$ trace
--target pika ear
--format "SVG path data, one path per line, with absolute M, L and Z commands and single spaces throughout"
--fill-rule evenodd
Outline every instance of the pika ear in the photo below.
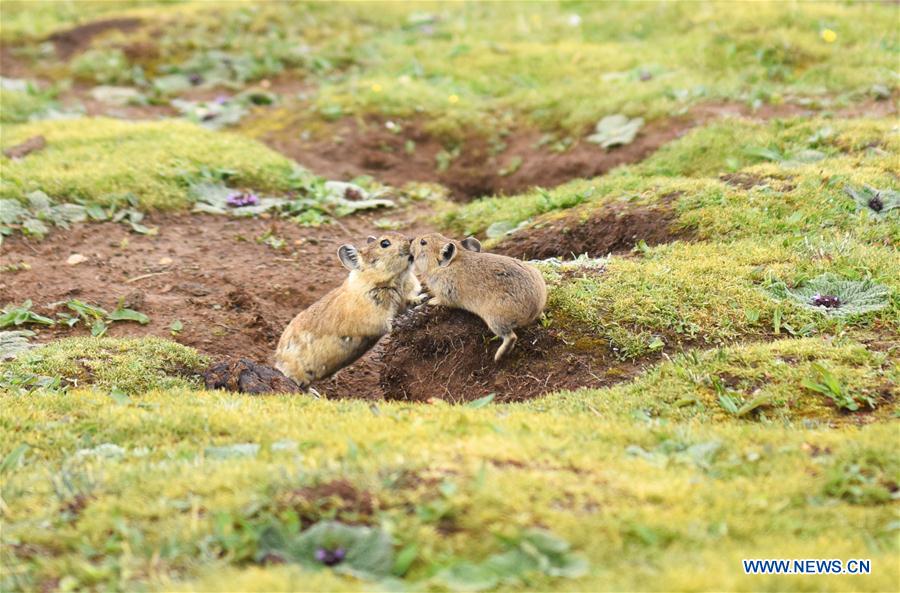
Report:
M 367 243 L 372 243 L 376 241 L 378 239 L 374 236 L 369 235 L 367 239 Z
M 439 264 L 442 268 L 448 266 L 457 254 L 457 249 L 455 243 L 449 242 L 441 249 L 440 256 Z
M 338 253 L 340 260 L 344 267 L 351 271 L 356 270 L 360 268 L 359 255 L 357 250 L 352 244 L 345 244 L 339 248 Z
M 470 251 L 476 252 L 480 252 L 482 247 L 480 241 L 474 237 L 471 236 L 461 241 L 461 245 L 466 249 Z

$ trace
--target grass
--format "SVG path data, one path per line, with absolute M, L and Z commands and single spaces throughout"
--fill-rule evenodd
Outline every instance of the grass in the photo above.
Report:
M 553 321 L 578 333 L 604 337 L 616 353 L 624 357 L 642 356 L 652 351 L 698 343 L 702 345 L 726 343 L 739 339 L 761 339 L 781 333 L 803 334 L 842 331 L 849 327 L 882 324 L 887 328 L 897 327 L 899 306 L 896 301 L 898 269 L 895 250 L 844 243 L 844 253 L 829 253 L 814 260 L 809 260 L 804 247 L 767 244 L 745 240 L 731 243 L 675 243 L 650 249 L 645 255 L 627 258 L 612 258 L 601 273 L 586 273 L 578 277 L 550 277 L 552 287 L 547 312 Z M 890 287 L 894 295 L 894 303 L 880 311 L 842 322 L 802 307 L 794 301 L 775 297 L 772 282 L 779 279 L 792 285 L 827 272 L 851 279 L 870 276 Z
M 122 63 L 118 70 L 136 83 L 175 71 L 212 71 L 239 82 L 275 76 L 285 71 L 303 72 L 317 84 L 314 95 L 302 105 L 326 118 L 345 115 L 377 115 L 396 118 L 427 116 L 429 130 L 449 142 L 461 140 L 467 130 L 488 128 L 499 134 L 494 123 L 512 113 L 510 127 L 523 123 L 567 135 L 581 135 L 605 115 L 619 112 L 651 119 L 667 116 L 697 102 L 728 100 L 754 105 L 801 100 L 843 105 L 871 95 L 873 86 L 891 91 L 899 34 L 888 24 L 896 19 L 897 7 L 874 2 L 862 5 L 761 3 L 737 7 L 711 3 L 699 8 L 668 3 L 625 3 L 554 5 L 485 3 L 448 5 L 391 3 L 329 6 L 296 2 L 261 5 L 230 2 L 202 2 L 133 8 L 119 5 L 119 12 L 144 18 L 143 29 L 126 37 L 107 33 L 92 42 L 95 49 L 113 50 L 139 38 L 157 49 Z M 8 38 L 34 37 L 69 25 L 75 18 L 69 3 L 56 7 L 14 11 L 2 34 Z M 211 52 L 225 52 L 237 66 L 226 75 L 209 63 Z M 49 60 L 45 71 L 57 77 L 73 74 Z M 87 3 L 91 10 L 114 16 L 115 8 Z M 104 63 L 101 79 L 117 79 Z
M 0 386 L 11 388 L 34 376 L 60 378 L 64 386 L 92 385 L 100 389 L 115 389 L 128 394 L 139 394 L 152 389 L 180 389 L 199 386 L 199 373 L 207 367 L 208 361 L 191 348 L 163 339 L 149 337 L 136 339 L 92 338 L 71 338 L 59 340 L 28 351 L 9 363 L 3 364 L 4 382 Z
M 53 100 L 55 91 L 42 91 L 32 86 L 28 86 L 25 90 L 10 90 L 0 88 L 0 104 L 2 108 L 0 112 L 0 123 L 4 124 L 11 123 L 20 123 L 28 121 L 31 117 L 40 117 L 56 105 Z
M 712 423 L 736 421 L 771 423 L 787 426 L 820 426 L 854 424 L 858 422 L 887 421 L 900 410 L 894 396 L 899 370 L 884 353 L 869 350 L 861 344 L 847 340 L 812 338 L 793 339 L 787 338 L 770 342 L 687 352 L 655 367 L 633 381 L 602 391 L 592 391 L 591 407 L 604 417 L 645 416 L 667 422 L 697 421 Z M 819 366 L 852 396 L 858 398 L 870 397 L 877 402 L 873 408 L 864 408 L 864 415 L 848 414 L 839 409 L 827 395 L 805 386 L 811 380 L 819 380 Z M 585 399 L 568 400 L 571 394 L 565 393 L 549 398 L 548 403 L 574 412 L 579 409 L 585 410 Z M 720 400 L 724 398 L 732 400 L 738 409 L 737 413 Z
M 256 543 L 252 526 L 270 520 L 286 522 L 298 508 L 289 493 L 342 478 L 372 497 L 374 511 L 361 519 L 388 527 L 399 548 L 414 542 L 418 550 L 407 579 L 420 580 L 457 558 L 476 559 L 499 549 L 492 536 L 539 524 L 567 540 L 592 563 L 589 575 L 572 582 L 538 578 L 530 586 L 542 589 L 643 590 L 663 580 L 683 588 L 794 588 L 803 583 L 832 590 L 851 588 L 889 589 L 897 579 L 896 540 L 890 526 L 893 511 L 884 494 L 898 478 L 892 425 L 880 423 L 834 430 L 754 422 L 717 415 L 714 423 L 689 420 L 675 424 L 627 416 L 618 406 L 598 417 L 584 409 L 603 409 L 625 389 L 584 391 L 525 404 L 490 406 L 476 410 L 446 405 L 418 406 L 319 401 L 282 396 L 259 398 L 182 390 L 152 391 L 121 405 L 112 405 L 105 393 L 84 391 L 4 399 L 0 452 L 27 443 L 24 462 L 9 469 L 3 483 L 6 558 L 5 587 L 30 588 L 62 574 L 73 588 L 128 588 L 139 580 L 156 589 L 233 589 L 242 583 L 256 590 L 283 590 L 299 579 L 313 587 L 354 590 L 365 585 L 318 572 L 311 581 L 294 567 L 247 567 Z M 876 570 L 870 577 L 743 577 L 741 557 L 819 557 L 826 541 L 832 557 L 870 557 Z M 819 356 L 813 343 L 731 353 L 713 369 L 734 369 L 752 379 L 775 372 L 773 392 L 787 395 L 807 361 L 783 371 L 768 355 Z M 855 346 L 825 348 L 825 358 L 856 380 L 871 355 Z M 690 390 L 670 367 L 663 367 L 664 380 L 652 374 L 629 388 L 633 394 L 652 384 Z M 257 454 L 219 460 L 208 449 L 242 443 L 260 444 Z M 339 497 L 305 517 L 348 516 Z M 851 484 L 861 479 L 870 487 L 857 497 Z M 55 475 L 66 476 L 67 487 L 55 483 Z
M 27 193 L 39 190 L 54 198 L 74 199 L 106 205 L 116 203 L 122 194 L 133 193 L 145 210 L 184 210 L 192 203 L 187 184 L 205 172 L 230 175 L 231 183 L 263 191 L 280 192 L 291 188 L 298 166 L 290 160 L 254 141 L 231 134 L 211 132 L 191 123 L 172 121 L 135 123 L 105 118 L 81 118 L 76 120 L 48 121 L 4 127 L 2 147 L 7 148 L 35 135 L 43 135 L 47 141 L 47 148 L 22 160 L 6 163 L 0 188 L 0 197 L 23 200 Z

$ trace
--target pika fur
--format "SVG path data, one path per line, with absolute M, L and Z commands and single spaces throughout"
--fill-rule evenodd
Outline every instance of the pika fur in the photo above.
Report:
M 414 239 L 411 249 L 415 270 L 432 296 L 427 304 L 459 308 L 469 311 L 479 316 L 495 334 L 503 340 L 494 357 L 497 362 L 513 348 L 517 339 L 514 329 L 530 324 L 540 316 L 546 303 L 547 289 L 541 273 L 535 268 L 517 259 L 501 255 L 481 252 L 481 246 L 477 239 L 470 237 L 462 241 L 454 241 L 435 232 Z
M 297 381 L 304 389 L 314 381 L 326 378 L 358 359 L 384 335 L 392 330 L 392 321 L 411 304 L 421 302 L 421 287 L 411 269 L 410 240 L 398 233 L 389 232 L 379 237 L 369 237 L 366 245 L 358 251 L 353 245 L 347 244 L 340 247 L 338 253 L 340 260 L 350 273 L 344 283 L 295 316 L 281 336 L 275 355 L 276 368 Z

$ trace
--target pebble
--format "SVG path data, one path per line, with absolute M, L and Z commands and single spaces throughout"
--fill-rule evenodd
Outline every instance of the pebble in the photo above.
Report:
M 76 253 L 69 256 L 66 262 L 69 265 L 77 265 L 86 261 L 88 258 L 80 254 Z

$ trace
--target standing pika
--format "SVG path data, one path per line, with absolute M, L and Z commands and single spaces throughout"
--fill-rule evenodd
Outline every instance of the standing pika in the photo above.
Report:
M 394 318 L 410 304 L 420 302 L 420 285 L 411 269 L 413 259 L 410 253 L 410 240 L 397 233 L 389 232 L 378 238 L 369 236 L 366 246 L 358 250 L 353 245 L 347 244 L 340 247 L 338 253 L 341 262 L 350 272 L 344 283 L 295 316 L 281 336 L 275 355 L 276 368 L 295 380 L 305 389 L 311 382 L 328 377 L 358 359 L 384 335 L 390 332 Z
M 539 317 L 546 303 L 547 289 L 541 273 L 535 268 L 517 259 L 500 255 L 480 252 L 481 247 L 477 239 L 470 237 L 460 242 L 449 239 L 436 232 L 415 238 L 411 247 L 415 268 L 432 296 L 428 304 L 460 308 L 478 315 L 497 336 L 501 337 L 503 341 L 494 358 L 497 362 L 514 347 L 517 337 L 514 329 L 529 324 Z

